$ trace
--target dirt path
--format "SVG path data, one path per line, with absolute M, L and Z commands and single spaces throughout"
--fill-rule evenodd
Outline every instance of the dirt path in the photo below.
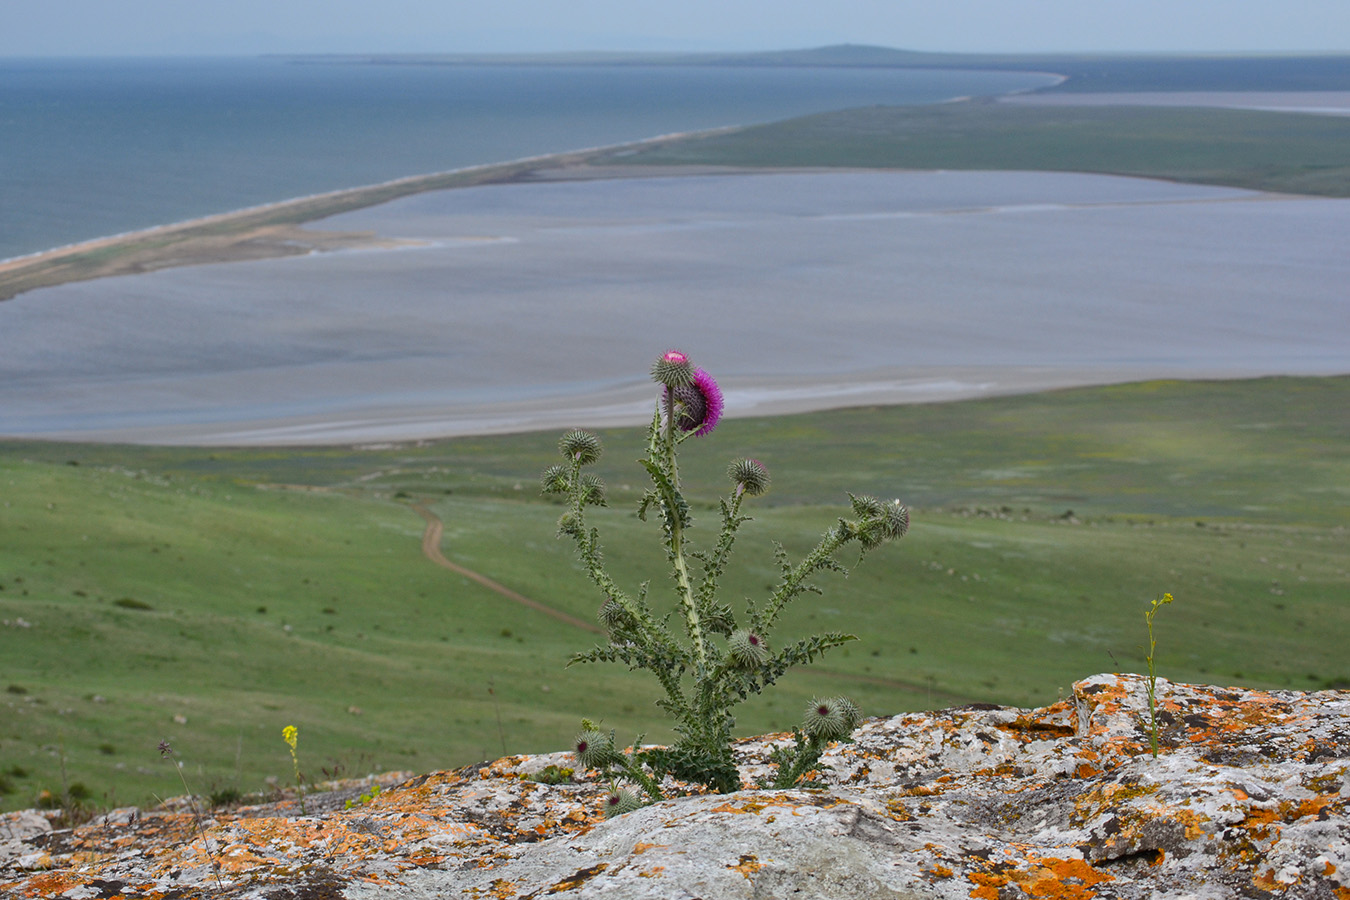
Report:
M 604 634 L 603 630 L 598 626 L 526 597 L 483 575 L 452 562 L 443 555 L 440 549 L 443 532 L 443 523 L 426 507 L 418 502 L 411 506 L 426 522 L 422 543 L 422 550 L 425 556 L 435 564 L 465 577 L 517 603 L 550 616 L 566 624 L 597 634 Z

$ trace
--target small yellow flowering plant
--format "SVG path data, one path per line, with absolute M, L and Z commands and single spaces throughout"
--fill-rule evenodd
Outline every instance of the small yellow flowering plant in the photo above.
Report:
M 1150 744 L 1152 755 L 1156 760 L 1158 756 L 1158 748 L 1159 734 L 1156 713 L 1156 677 L 1154 663 L 1154 655 L 1156 647 L 1153 631 L 1153 620 L 1156 613 L 1162 606 L 1172 603 L 1174 598 L 1170 593 L 1165 593 L 1161 598 L 1151 601 L 1151 607 L 1145 614 L 1148 632 L 1149 650 L 1146 659 L 1149 676 L 1147 687 L 1147 695 L 1149 712 Z
M 295 780 L 297 788 L 300 792 L 301 812 L 305 815 L 305 801 L 303 789 L 303 777 L 298 762 L 298 731 L 295 726 L 289 725 L 283 728 L 282 739 L 288 747 L 292 760 Z
M 740 459 L 729 464 L 730 493 L 720 501 L 721 530 L 713 546 L 694 550 L 689 534 L 694 522 L 681 489 L 677 455 L 686 440 L 711 434 L 722 414 L 723 396 L 712 376 L 692 365 L 686 354 L 672 350 L 659 357 L 651 372 L 661 394 L 648 432 L 647 455 L 639 461 L 652 483 L 637 508 L 641 521 L 654 513 L 661 525 L 674 595 L 674 611 L 660 614 L 648 599 L 649 581 L 634 595 L 620 588 L 604 567 L 598 531 L 586 524 L 587 508 L 606 505 L 604 480 L 583 470 L 601 457 L 599 437 L 584 431 L 569 431 L 558 445 L 564 462 L 544 470 L 543 492 L 565 495 L 569 503 L 558 524 L 558 533 L 575 541 L 584 569 L 605 597 L 598 614 L 608 633 L 608 644 L 576 655 L 571 662 L 617 662 L 653 673 L 665 694 L 658 704 L 671 716 L 678 738 L 670 747 L 642 748 L 640 736 L 629 753 L 616 748 L 613 736 L 584 719 L 573 748 L 579 763 L 615 780 L 605 805 L 607 815 L 623 814 L 644 804 L 619 782 L 630 781 L 651 801 L 665 799 L 660 783 L 666 775 L 725 793 L 742 788 L 731 749 L 735 706 L 769 686 L 793 666 L 810 663 L 829 650 L 857 637 L 832 631 L 775 647 L 769 634 L 788 603 L 805 592 L 821 593 L 809 579 L 821 571 L 848 572 L 834 557 L 846 545 L 857 542 L 861 557 L 885 542 L 903 537 L 909 528 L 909 510 L 899 502 L 851 495 L 852 516 L 839 518 L 807 556 L 794 566 L 781 545 L 775 550 L 781 577 L 764 603 L 747 602 L 743 620 L 717 598 L 718 582 L 728 563 L 738 531 L 751 518 L 742 514 L 743 502 L 768 490 L 770 473 L 758 459 Z M 794 747 L 774 750 L 775 777 L 763 786 L 788 789 L 819 766 L 821 754 L 832 741 L 848 740 L 861 714 L 847 697 L 813 699 L 794 735 Z M 666 626 L 672 617 L 684 627 L 679 638 Z

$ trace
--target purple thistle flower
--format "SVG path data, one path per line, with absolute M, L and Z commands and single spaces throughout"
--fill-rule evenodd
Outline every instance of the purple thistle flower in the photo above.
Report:
M 721 391 L 713 377 L 703 369 L 694 369 L 692 384 L 667 388 L 666 401 L 666 413 L 674 416 L 676 426 L 685 432 L 694 431 L 696 437 L 706 436 L 716 427 L 724 408 L 724 399 Z

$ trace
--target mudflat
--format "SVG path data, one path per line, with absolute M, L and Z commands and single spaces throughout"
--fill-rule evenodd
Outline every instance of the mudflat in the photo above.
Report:
M 1342 236 L 1350 231 L 1350 202 L 1109 176 L 1030 172 L 845 172 L 726 174 L 513 183 L 424 193 L 315 222 L 321 230 L 375 235 L 384 243 L 327 253 L 172 269 L 35 290 L 0 305 L 0 434 L 74 439 L 213 444 L 350 443 L 568 425 L 640 422 L 650 414 L 650 390 L 641 376 L 655 352 L 680 346 L 723 381 L 732 414 L 930 400 L 1159 377 L 1203 378 L 1350 372 L 1350 322 L 1343 294 L 1350 270 Z

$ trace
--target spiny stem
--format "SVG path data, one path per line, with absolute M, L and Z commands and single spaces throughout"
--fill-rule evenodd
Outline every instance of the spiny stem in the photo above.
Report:
M 683 525 L 679 509 L 667 509 L 667 518 L 670 535 L 670 552 L 674 566 L 680 604 L 701 673 L 706 670 L 707 660 L 706 641 L 689 574 L 683 551 Z M 667 411 L 662 449 L 670 481 L 676 497 L 680 495 L 674 429 L 676 414 L 672 390 L 666 387 L 666 405 Z

